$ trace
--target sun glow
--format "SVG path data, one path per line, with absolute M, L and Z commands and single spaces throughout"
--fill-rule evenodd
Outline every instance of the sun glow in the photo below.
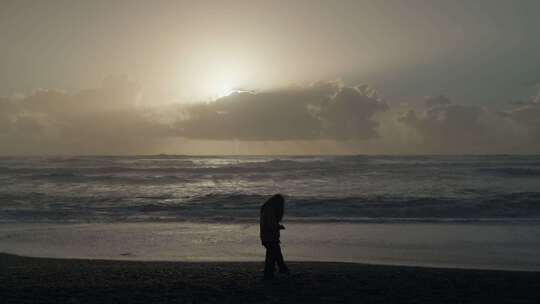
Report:
M 222 84 L 221 87 L 220 85 L 216 91 L 217 93 L 217 97 L 219 98 L 227 96 L 234 92 L 234 90 L 230 85 L 226 84 Z

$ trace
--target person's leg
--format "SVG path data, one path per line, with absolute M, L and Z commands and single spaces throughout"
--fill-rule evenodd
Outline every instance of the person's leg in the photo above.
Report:
M 265 263 L 264 276 L 266 278 L 273 278 L 274 273 L 275 257 L 272 246 L 268 245 L 264 245 L 266 249 Z
M 278 243 L 276 243 L 275 248 L 275 259 L 279 269 L 280 274 L 281 273 L 289 273 L 289 271 L 287 267 L 284 262 L 283 256 L 281 250 L 280 244 Z

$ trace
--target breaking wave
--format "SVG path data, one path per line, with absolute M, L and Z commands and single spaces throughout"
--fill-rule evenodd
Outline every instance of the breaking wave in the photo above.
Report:
M 267 157 L 263 156 L 235 157 L 152 156 L 112 157 L 0 158 L 0 222 L 43 222 L 202 221 L 257 221 L 259 207 L 270 194 L 279 192 L 288 196 L 286 218 L 291 221 L 361 221 L 368 222 L 391 221 L 437 221 L 534 220 L 540 217 L 540 190 L 537 185 L 540 174 L 540 156 L 367 156 L 352 156 L 304 157 Z
M 68 197 L 57 197 L 34 193 L 28 196 L 2 196 L 3 206 L 0 217 L 5 222 L 24 221 L 79 222 L 99 221 L 104 222 L 143 221 L 205 221 L 250 222 L 258 220 L 259 207 L 268 196 L 236 194 L 212 194 L 182 199 L 177 198 L 172 195 L 163 195 L 128 197 L 116 196 Z M 287 197 L 286 213 L 288 221 L 331 222 L 420 222 L 443 221 L 447 222 L 480 221 L 493 221 L 540 220 L 540 193 L 516 193 L 487 197 L 482 200 L 464 200 L 460 201 L 448 198 L 416 197 L 361 197 L 331 198 Z

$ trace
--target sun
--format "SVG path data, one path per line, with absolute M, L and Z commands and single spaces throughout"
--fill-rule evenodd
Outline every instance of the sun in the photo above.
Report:
M 220 85 L 216 91 L 217 93 L 217 97 L 219 98 L 227 96 L 233 93 L 234 91 L 234 90 L 230 85 L 226 84 L 222 84 L 221 87 Z

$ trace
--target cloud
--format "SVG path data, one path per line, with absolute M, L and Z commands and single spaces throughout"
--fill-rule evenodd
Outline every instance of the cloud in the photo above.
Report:
M 538 95 L 531 98 L 529 100 L 521 101 L 518 103 L 512 103 L 515 107 L 511 110 L 499 112 L 502 117 L 513 122 L 523 129 L 523 131 L 527 133 L 531 140 L 536 141 L 540 141 L 540 92 Z
M 348 86 L 336 81 L 319 82 L 306 86 L 293 86 L 260 92 L 240 91 L 208 103 L 167 105 L 159 102 L 144 104 L 141 86 L 124 77 L 111 77 L 106 79 L 101 87 L 72 93 L 53 90 L 39 90 L 28 96 L 16 98 L 0 98 L 0 155 L 39 154 L 151 154 L 160 153 L 209 154 L 232 153 L 244 154 L 255 153 L 328 153 L 332 154 L 347 153 L 421 153 L 540 153 L 540 95 L 510 105 L 509 109 L 497 112 L 483 107 L 454 102 L 444 96 L 426 98 L 422 103 L 385 103 L 369 85 Z
M 494 153 L 510 151 L 517 143 L 504 137 L 513 131 L 497 114 L 482 107 L 465 105 L 455 103 L 443 96 L 427 97 L 424 102 L 424 108 L 419 110 L 411 109 L 397 118 L 400 122 L 413 129 L 420 138 L 416 149 L 425 153 Z
M 378 124 L 374 117 L 376 113 L 386 111 L 388 107 L 384 102 L 380 100 L 376 92 L 367 86 L 347 87 L 338 82 L 320 82 L 307 86 L 296 86 L 256 93 L 252 92 L 237 92 L 211 103 L 191 106 L 183 110 L 182 119 L 178 120 L 175 127 L 179 136 L 194 139 L 226 140 L 233 139 L 252 141 L 287 140 L 317 140 L 322 139 L 345 140 L 363 140 L 377 137 L 377 130 Z
M 101 88 L 80 91 L 73 94 L 51 90 L 39 90 L 29 96 L 17 99 L 0 99 L 0 139 L 2 143 L 0 154 L 39 154 L 43 153 L 64 154 L 74 153 L 78 154 L 129 153 L 131 148 L 139 152 L 143 148 L 151 146 L 155 135 L 167 133 L 166 127 L 153 122 L 137 104 L 141 87 L 125 78 L 119 78 L 107 78 Z

